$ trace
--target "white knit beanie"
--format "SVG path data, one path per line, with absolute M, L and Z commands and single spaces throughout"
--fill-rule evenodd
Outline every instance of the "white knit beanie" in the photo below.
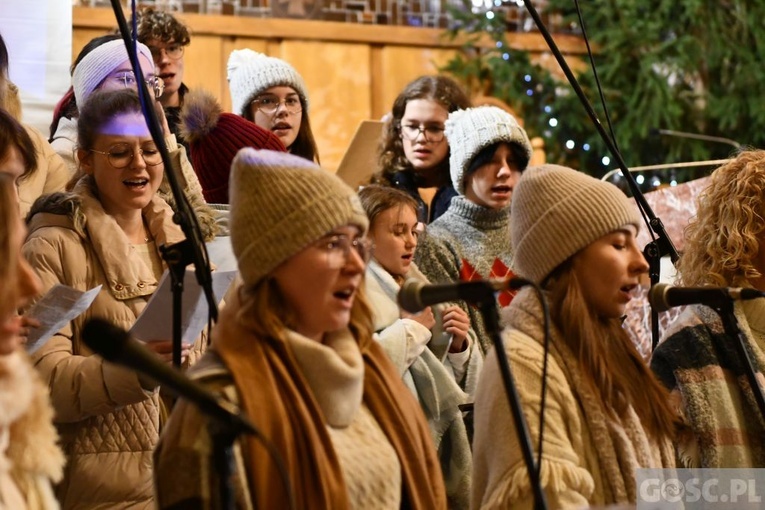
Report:
M 255 97 L 267 89 L 276 86 L 290 86 L 299 94 L 304 109 L 308 111 L 308 98 L 304 81 L 298 72 L 286 61 L 247 49 L 233 50 L 229 57 L 227 65 L 227 75 L 232 101 L 232 110 L 235 114 L 243 116 L 249 104 Z
M 527 169 L 514 190 L 511 208 L 511 233 L 514 256 L 513 269 L 518 275 L 539 284 L 559 265 L 597 239 L 626 225 L 640 226 L 640 217 L 637 210 L 622 191 L 612 184 L 602 181 L 570 168 L 549 164 Z
M 129 58 L 123 39 L 116 39 L 103 44 L 97 47 L 85 56 L 75 67 L 72 77 L 73 86 L 76 103 L 81 107 L 88 98 L 105 79 L 111 73 Z M 137 43 L 137 49 L 140 63 L 140 55 L 144 56 L 153 68 L 154 61 L 150 51 L 147 46 L 141 43 Z
M 519 146 L 526 156 L 526 161 L 522 162 L 522 171 L 532 156 L 532 148 L 527 134 L 512 115 L 497 107 L 491 106 L 483 106 L 451 112 L 445 124 L 445 133 L 450 147 L 450 168 L 452 183 L 455 189 L 459 194 L 464 195 L 465 189 L 465 174 L 474 157 L 483 149 L 498 142 L 505 142 Z
M 239 151 L 232 164 L 232 172 L 229 185 L 231 242 L 243 280 L 248 285 L 254 285 L 282 263 L 334 229 L 349 224 L 356 225 L 366 232 L 368 225 L 367 216 L 356 193 L 338 177 L 304 158 L 286 153 L 267 150 L 257 150 L 248 147 Z

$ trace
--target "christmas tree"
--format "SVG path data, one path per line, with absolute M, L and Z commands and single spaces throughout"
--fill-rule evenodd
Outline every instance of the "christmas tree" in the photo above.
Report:
M 762 147 L 765 143 L 765 69 L 758 60 L 765 46 L 765 33 L 760 27 L 765 15 L 765 0 L 724 0 L 716 3 L 696 0 L 592 0 L 582 4 L 582 19 L 595 52 L 594 60 L 620 152 L 628 166 L 727 158 L 736 149 L 728 144 L 658 134 L 661 129 L 733 139 L 745 146 Z M 519 112 L 530 136 L 544 137 L 548 161 L 569 165 L 600 177 L 615 164 L 571 86 L 530 61 L 528 54 L 508 47 L 505 36 L 509 26 L 504 3 L 498 0 L 489 7 L 466 3 L 464 9 L 453 12 L 456 22 L 448 36 L 467 38 L 462 50 L 443 70 L 459 78 L 469 89 L 501 98 Z M 605 126 L 606 120 L 589 63 L 576 77 Z M 645 178 L 646 186 L 673 179 L 680 182 L 709 173 L 709 168 L 664 171 Z M 547 11 L 561 14 L 568 29 L 581 33 L 579 19 L 569 1 L 549 0 Z M 487 33 L 494 43 L 490 47 L 479 42 Z

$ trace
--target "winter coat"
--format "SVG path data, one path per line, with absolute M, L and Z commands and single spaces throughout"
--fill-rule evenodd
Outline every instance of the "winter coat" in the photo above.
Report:
M 136 372 L 107 362 L 92 353 L 83 343 L 81 336 L 84 323 L 96 316 L 128 331 L 159 283 L 152 269 L 145 264 L 114 219 L 106 213 L 90 187 L 88 177 L 78 183 L 73 193 L 55 194 L 35 204 L 29 219 L 29 236 L 22 251 L 42 280 L 44 293 L 59 282 L 84 292 L 102 284 L 102 289 L 88 310 L 68 324 L 33 355 L 33 361 L 50 388 L 63 448 L 69 460 L 64 480 L 56 490 L 64 509 L 91 508 L 153 508 L 151 454 L 159 438 L 161 406 L 159 391 L 142 387 Z M 156 195 L 142 213 L 157 246 L 176 243 L 184 239 L 180 229 L 173 223 L 171 209 Z M 191 363 L 202 354 L 203 342 L 198 339 L 189 358 Z
M 18 510 L 54 510 L 60 508 L 53 491 L 52 483 L 61 480 L 65 459 L 57 443 L 58 437 L 52 422 L 53 416 L 48 390 L 32 366 L 26 353 L 22 349 L 0 357 L 0 508 Z

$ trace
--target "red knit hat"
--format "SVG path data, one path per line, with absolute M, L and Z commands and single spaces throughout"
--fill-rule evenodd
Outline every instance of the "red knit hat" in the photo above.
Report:
M 190 159 L 202 187 L 205 200 L 209 203 L 229 204 L 228 192 L 231 164 L 236 154 L 244 147 L 286 152 L 284 145 L 276 135 L 237 115 L 230 113 L 224 113 L 214 96 L 204 90 L 191 90 L 184 97 L 184 103 L 180 116 L 181 134 L 190 147 Z

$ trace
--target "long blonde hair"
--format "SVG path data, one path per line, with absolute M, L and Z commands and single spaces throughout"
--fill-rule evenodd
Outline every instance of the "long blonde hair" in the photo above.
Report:
M 663 438 L 673 439 L 678 422 L 677 415 L 670 405 L 668 391 L 653 375 L 622 326 L 620 320 L 600 317 L 594 312 L 585 299 L 581 285 L 573 268 L 574 255 L 558 267 L 544 283 L 550 294 L 550 312 L 552 321 L 562 333 L 563 340 L 572 351 L 584 373 L 585 380 L 601 398 L 606 412 L 623 417 L 631 404 L 648 433 L 657 440 Z
M 709 185 L 697 199 L 697 213 L 685 231 L 685 248 L 677 266 L 682 285 L 695 286 L 747 286 L 749 281 L 762 276 L 752 263 L 760 250 L 760 240 L 765 229 L 765 150 L 749 150 L 741 153 L 732 161 L 718 168 L 712 173 Z

